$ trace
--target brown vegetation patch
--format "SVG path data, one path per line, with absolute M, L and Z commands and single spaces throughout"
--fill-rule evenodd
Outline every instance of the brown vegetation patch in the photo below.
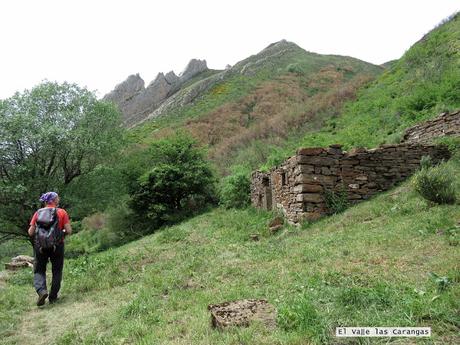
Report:
M 209 154 L 210 158 L 216 162 L 219 168 L 225 167 L 235 152 L 257 139 L 274 144 L 287 138 L 293 131 L 317 129 L 321 127 L 325 118 L 338 115 L 342 106 L 345 102 L 354 98 L 359 87 L 371 80 L 372 76 L 362 75 L 357 75 L 350 79 L 345 76 L 351 72 L 345 69 L 338 69 L 333 65 L 323 68 L 318 72 L 307 77 L 291 73 L 263 83 L 248 95 L 234 102 L 228 103 L 211 112 L 199 117 L 187 120 L 183 126 L 201 143 L 210 147 Z M 160 138 L 172 134 L 173 129 L 167 128 L 157 132 L 156 137 Z

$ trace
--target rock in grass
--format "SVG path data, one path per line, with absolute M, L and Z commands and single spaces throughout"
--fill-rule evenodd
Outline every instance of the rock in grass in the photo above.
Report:
M 257 234 L 251 234 L 250 237 L 251 240 L 254 241 L 259 241 L 259 235 Z
M 14 271 L 18 270 L 22 268 L 30 267 L 28 263 L 26 262 L 13 262 L 9 263 L 5 263 L 5 269 L 12 271 Z
M 269 224 L 269 229 L 271 234 L 275 234 L 276 233 L 282 228 L 284 223 L 284 219 L 283 218 L 278 216 L 279 217 L 275 217 Z
M 11 259 L 11 262 L 5 264 L 5 268 L 8 270 L 18 270 L 22 268 L 31 267 L 33 267 L 33 264 L 34 258 L 29 256 L 24 255 L 20 255 Z
M 22 262 L 26 262 L 32 264 L 33 264 L 34 260 L 34 258 L 30 256 L 24 255 L 20 255 L 11 259 L 12 262 L 18 262 L 16 263 Z
M 272 227 L 269 228 L 271 229 L 269 229 L 271 234 L 275 234 L 280 230 L 282 229 L 283 225 L 276 225 Z
M 278 216 L 276 217 L 272 220 L 270 221 L 269 226 L 270 228 L 273 227 L 281 225 L 285 224 L 284 223 L 284 219 L 282 217 Z
M 276 326 L 276 309 L 264 299 L 245 299 L 243 300 L 231 301 L 218 304 L 212 304 L 208 306 L 208 309 L 211 313 L 211 323 L 214 328 L 223 329 L 230 326 L 247 327 L 251 323 L 255 321 L 260 322 L 270 329 Z

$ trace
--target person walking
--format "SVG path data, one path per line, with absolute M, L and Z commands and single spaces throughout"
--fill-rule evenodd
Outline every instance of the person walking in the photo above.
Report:
M 68 213 L 63 209 L 58 207 L 60 200 L 59 195 L 54 192 L 47 192 L 40 197 L 40 201 L 46 206 L 36 211 L 31 219 L 28 231 L 29 236 L 34 238 L 34 254 L 35 258 L 34 267 L 34 286 L 38 295 L 37 306 L 41 306 L 45 304 L 46 299 L 49 295 L 49 303 L 54 303 L 57 299 L 61 284 L 64 259 L 64 237 L 71 234 L 72 230 Z M 50 293 L 48 294 L 46 279 L 46 267 L 49 259 L 52 266 L 52 280 Z

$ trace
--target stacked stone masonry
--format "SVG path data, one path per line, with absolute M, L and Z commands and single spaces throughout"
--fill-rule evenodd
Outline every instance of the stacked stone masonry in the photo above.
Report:
M 375 149 L 355 149 L 349 152 L 341 151 L 341 145 L 333 145 L 328 148 L 303 148 L 298 150 L 296 155 L 288 159 L 281 165 L 267 173 L 256 171 L 252 173 L 251 198 L 253 206 L 270 210 L 275 209 L 282 210 L 289 222 L 297 223 L 303 220 L 314 220 L 331 212 L 326 202 L 326 194 L 343 195 L 349 203 L 353 204 L 367 199 L 379 192 L 387 190 L 409 177 L 420 167 L 420 161 L 423 156 L 430 156 L 434 164 L 450 158 L 449 150 L 445 146 L 422 143 L 418 143 L 411 139 L 404 143 L 396 145 L 384 145 Z M 449 129 L 443 133 L 455 134 L 460 132 L 460 126 L 458 112 L 454 116 L 446 115 L 441 116 L 442 120 L 436 119 L 425 127 L 431 133 L 437 133 L 444 124 L 456 123 L 456 130 Z M 407 138 L 422 138 L 427 139 L 428 135 L 438 136 L 410 129 L 406 133 Z M 416 127 L 422 128 L 423 124 Z
M 450 113 L 442 113 L 436 118 L 432 120 L 424 122 L 420 124 L 410 128 L 406 131 L 403 138 L 403 142 L 430 142 L 432 139 L 444 136 L 460 136 L 460 110 Z

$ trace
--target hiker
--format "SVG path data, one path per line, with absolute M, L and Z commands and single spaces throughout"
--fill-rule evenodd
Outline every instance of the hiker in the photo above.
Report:
M 57 193 L 53 192 L 47 192 L 40 197 L 40 201 L 44 203 L 44 207 L 35 212 L 31 220 L 28 232 L 29 236 L 34 238 L 34 251 L 35 255 L 34 274 L 34 286 L 38 295 L 37 306 L 45 304 L 46 299 L 49 295 L 49 303 L 54 303 L 57 299 L 61 283 L 64 258 L 64 237 L 72 233 L 69 216 L 65 210 L 58 207 L 60 199 Z M 48 258 L 51 262 L 52 268 L 52 281 L 50 293 L 48 294 L 46 280 L 46 269 Z

